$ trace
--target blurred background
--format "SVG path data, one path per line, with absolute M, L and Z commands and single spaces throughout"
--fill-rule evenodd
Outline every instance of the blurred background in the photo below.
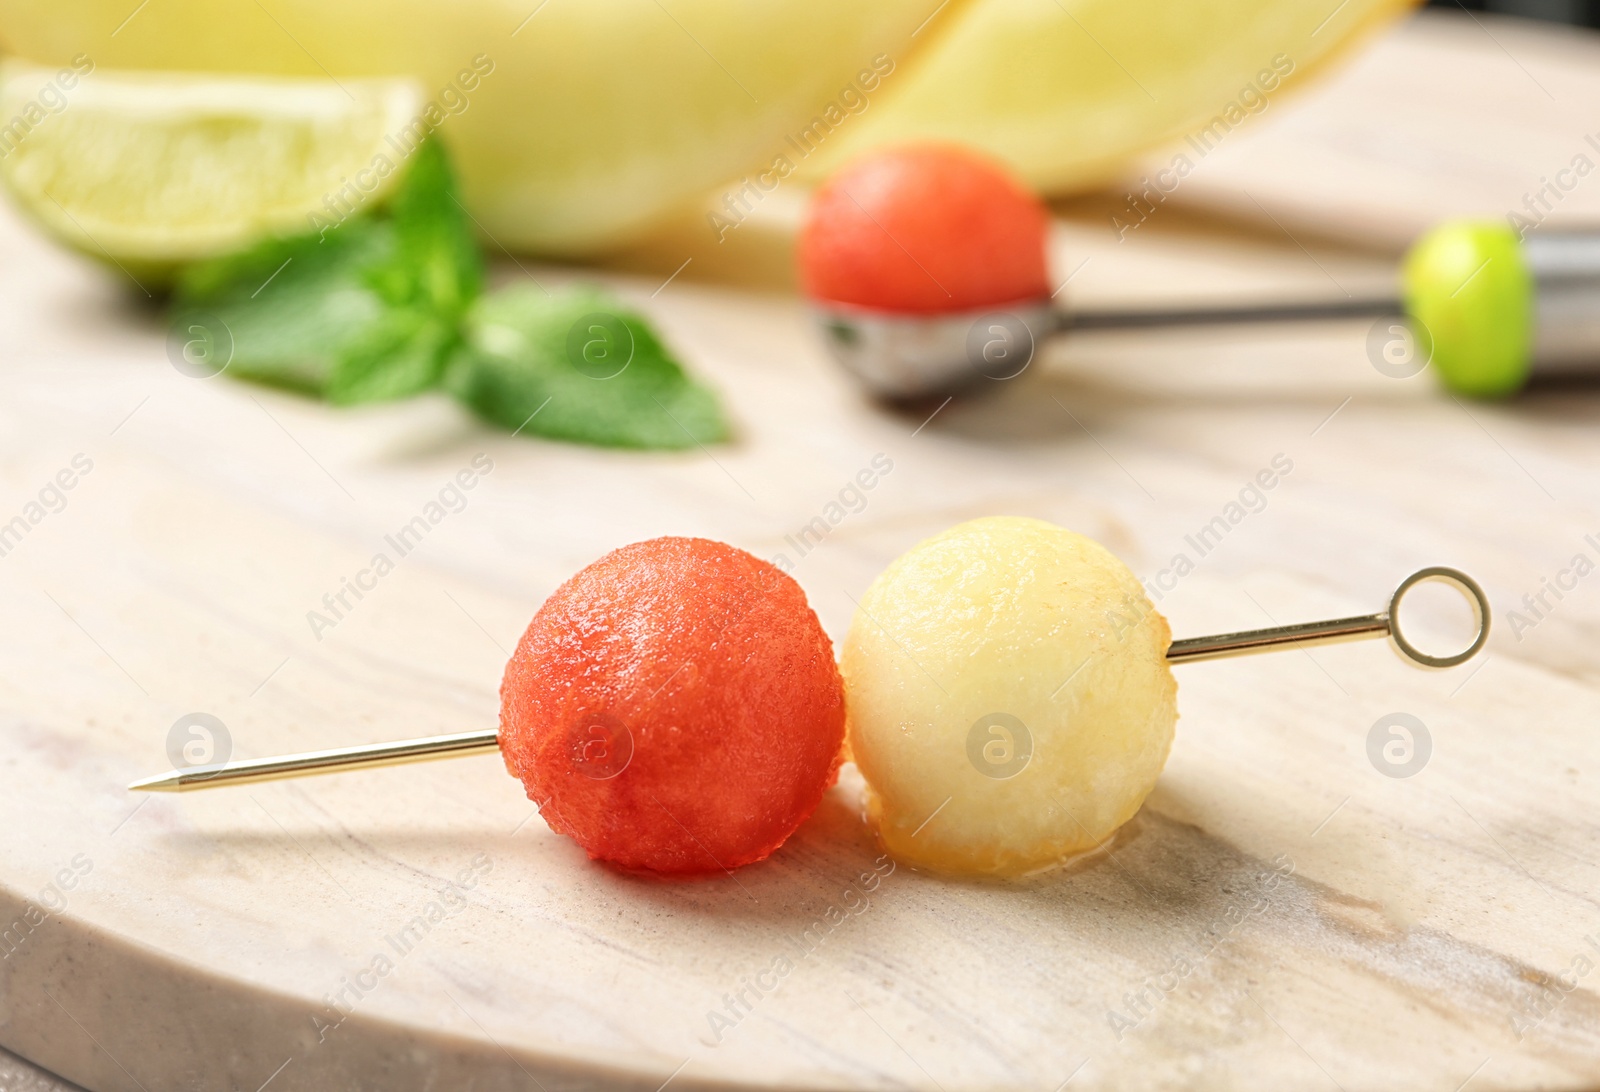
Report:
M 1454 7 L 1491 12 L 1524 18 L 1558 22 L 1590 27 L 1596 26 L 1600 10 L 1591 0 L 1470 0 L 1429 0 L 1429 7 Z

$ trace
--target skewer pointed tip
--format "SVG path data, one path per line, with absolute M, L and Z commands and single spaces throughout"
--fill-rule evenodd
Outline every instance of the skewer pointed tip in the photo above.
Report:
M 183 776 L 177 771 L 169 773 L 150 777 L 131 782 L 127 787 L 129 791 L 160 792 L 178 792 L 183 790 Z
M 185 792 L 209 788 L 399 764 L 499 751 L 498 729 L 491 729 L 394 742 L 182 768 L 129 783 L 129 791 L 160 792 Z

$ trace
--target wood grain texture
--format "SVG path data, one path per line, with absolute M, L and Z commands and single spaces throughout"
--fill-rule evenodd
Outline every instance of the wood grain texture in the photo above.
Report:
M 652 296 L 682 251 L 632 256 L 658 275 L 607 275 L 725 395 L 741 435 L 712 454 L 648 455 L 591 451 L 487 433 L 440 399 L 343 412 L 227 381 L 185 379 L 169 365 L 158 320 L 110 273 L 54 250 L 6 215 L 0 223 L 0 513 L 7 520 L 80 452 L 94 467 L 0 563 L 0 929 L 0 1044 L 90 1089 L 921 1088 L 1457 1089 L 1584 1088 L 1600 1084 L 1600 795 L 1599 578 L 1581 578 L 1529 628 L 1509 620 L 1600 533 L 1594 390 L 1546 388 L 1505 406 L 1457 403 L 1421 377 L 1389 380 L 1367 363 L 1363 322 L 1296 331 L 1080 339 L 985 398 L 900 415 L 869 406 L 821 354 L 794 299 L 682 276 Z M 607 872 L 548 830 L 494 757 L 181 797 L 131 798 L 124 783 L 165 768 L 168 726 L 196 710 L 221 718 L 239 758 L 493 725 L 502 663 L 534 608 L 569 573 L 618 544 L 665 533 L 719 537 L 769 558 L 784 552 L 836 641 L 862 588 L 902 549 L 960 519 L 996 512 L 1040 516 L 1095 536 L 1151 580 L 1278 454 L 1294 467 L 1158 604 L 1180 635 L 1376 610 L 1402 575 L 1428 563 L 1458 564 L 1485 583 L 1499 615 L 1487 655 L 1448 673 L 1413 671 L 1376 643 L 1180 668 L 1179 738 L 1157 792 L 1105 853 L 1068 870 L 1011 885 L 961 883 L 879 865 L 850 772 L 796 838 L 769 862 L 705 883 L 650 883 Z M 1096 221 L 1063 224 L 1057 264 L 1084 302 L 1320 291 L 1387 280 L 1389 264 L 1358 252 L 1212 234 L 1174 209 L 1120 245 Z M 314 638 L 306 617 L 479 452 L 494 471 L 332 631 Z M 1432 754 L 1412 777 L 1387 777 L 1368 753 L 1373 724 L 1399 711 L 1425 722 Z M 802 558 L 788 542 L 878 452 L 895 465 L 866 501 Z M 529 265 L 552 284 L 573 273 Z

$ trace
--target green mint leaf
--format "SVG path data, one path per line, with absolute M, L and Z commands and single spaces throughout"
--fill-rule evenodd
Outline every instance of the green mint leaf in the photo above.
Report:
M 201 330 L 218 348 L 218 364 L 236 377 L 293 389 L 344 404 L 401 398 L 436 386 L 459 344 L 460 322 L 481 288 L 482 264 L 464 212 L 456 201 L 451 172 L 442 147 L 430 140 L 419 146 L 387 207 L 374 214 L 362 214 L 323 232 L 262 242 L 244 252 L 191 266 L 180 275 L 173 316 L 179 330 Z
M 482 291 L 483 262 L 473 234 L 473 224 L 457 197 L 454 176 L 444 149 L 436 140 L 425 140 L 414 153 L 406 177 L 388 204 L 388 212 L 395 231 L 399 258 L 393 281 L 387 284 L 392 300 L 420 306 L 458 320 Z
M 216 342 L 216 363 L 233 376 L 318 396 L 325 394 L 342 348 L 383 317 L 387 305 L 364 283 L 360 270 L 383 263 L 392 248 L 388 232 L 369 219 L 350 221 L 320 240 L 314 235 L 263 241 L 245 252 L 193 265 L 181 273 L 174 300 L 174 325 L 181 329 L 202 329 Z
M 642 318 L 613 295 L 591 288 L 569 289 L 550 296 L 533 286 L 518 286 L 483 297 L 468 316 L 466 340 L 450 366 L 444 385 L 482 417 L 504 428 L 556 439 L 613 447 L 677 449 L 725 440 L 730 433 L 715 395 L 689 377 Z
M 362 327 L 361 336 L 345 344 L 325 394 L 329 401 L 344 405 L 400 399 L 436 387 L 460 341 L 458 320 L 443 318 L 424 309 L 393 309 Z

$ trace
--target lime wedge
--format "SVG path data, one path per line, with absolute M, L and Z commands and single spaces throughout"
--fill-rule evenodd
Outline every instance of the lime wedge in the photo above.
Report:
M 269 234 L 297 234 L 330 226 L 387 194 L 422 129 L 415 123 L 423 97 L 412 81 L 245 78 L 45 68 L 9 62 L 0 69 L 0 178 L 22 208 L 55 237 L 88 254 L 131 266 L 154 268 L 228 252 Z

